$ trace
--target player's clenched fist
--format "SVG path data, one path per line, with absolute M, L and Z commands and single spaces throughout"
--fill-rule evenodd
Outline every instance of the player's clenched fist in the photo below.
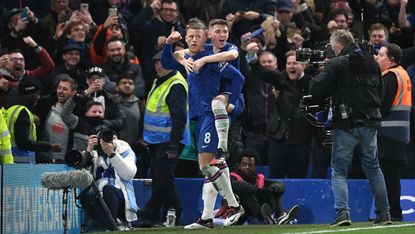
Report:
M 168 37 L 166 40 L 167 45 L 168 44 L 172 44 L 172 43 L 180 41 L 182 38 L 181 34 L 177 31 L 173 31 Z

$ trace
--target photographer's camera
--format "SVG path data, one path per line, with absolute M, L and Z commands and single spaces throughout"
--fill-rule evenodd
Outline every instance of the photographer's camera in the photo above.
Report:
M 71 150 L 65 154 L 65 163 L 69 166 L 79 169 L 84 168 L 86 168 L 92 165 L 93 163 L 93 157 L 89 152 L 85 151 Z

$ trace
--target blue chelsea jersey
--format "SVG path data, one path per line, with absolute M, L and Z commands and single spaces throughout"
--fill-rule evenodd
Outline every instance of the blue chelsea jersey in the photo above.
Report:
M 197 118 L 202 116 L 211 111 L 211 102 L 213 98 L 220 94 L 221 79 L 225 79 L 233 82 L 234 89 L 230 90 L 230 103 L 235 103 L 242 88 L 244 77 L 237 69 L 228 63 L 208 63 L 203 66 L 198 73 L 192 72 L 187 75 L 187 79 L 189 90 L 188 98 L 189 102 L 189 118 Z M 170 69 L 180 70 L 183 67 L 175 61 L 172 55 L 171 46 L 168 45 L 163 48 L 163 54 L 161 60 L 163 67 Z M 191 57 L 194 61 L 200 58 L 211 54 L 212 50 L 204 49 L 204 50 L 192 56 L 188 55 L 184 56 L 187 58 Z

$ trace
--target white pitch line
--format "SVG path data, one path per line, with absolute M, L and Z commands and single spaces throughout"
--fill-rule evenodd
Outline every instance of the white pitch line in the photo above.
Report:
M 340 229 L 339 230 L 333 229 L 322 230 L 316 231 L 304 232 L 286 233 L 282 233 L 285 234 L 310 234 L 327 233 L 346 232 L 352 231 L 365 230 L 375 229 L 392 228 L 398 227 L 415 226 L 415 223 L 412 223 L 408 224 L 390 225 L 379 226 L 367 227 L 354 228 Z

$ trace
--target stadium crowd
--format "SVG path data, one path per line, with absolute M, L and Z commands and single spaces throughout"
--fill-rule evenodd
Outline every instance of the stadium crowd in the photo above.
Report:
M 173 42 L 172 47 L 176 52 L 187 48 L 184 38 L 187 25 L 195 17 L 207 24 L 214 19 L 224 19 L 228 24 L 229 38 L 222 36 L 219 40 L 234 44 L 239 52 L 239 71 L 245 78 L 243 89 L 245 107 L 242 113 L 231 121 L 228 138 L 229 166 L 231 170 L 238 170 L 239 153 L 246 149 L 254 150 L 259 155 L 254 164 L 269 166 L 269 178 L 328 178 L 331 156 L 331 143 L 326 134 L 331 131 L 326 124 L 331 119 L 323 116 L 321 126 L 315 127 L 305 118 L 300 107 L 302 97 L 309 94 L 309 84 L 325 62 L 300 61 L 295 51 L 306 48 L 324 53 L 324 59 L 330 59 L 333 55 L 329 37 L 338 29 L 350 31 L 362 49 L 378 57 L 382 47 L 394 43 L 402 49 L 402 58 L 398 64 L 404 68 L 412 81 L 415 77 L 415 2 L 406 0 L 47 0 L 3 0 L 0 4 L 0 73 L 0 104 L 3 109 L 0 121 L 0 163 L 64 163 L 65 153 L 72 149 L 86 150 L 89 136 L 99 133 L 101 126 L 109 128 L 122 140 L 129 144 L 137 157 L 135 178 L 149 178 L 155 168 L 149 148 L 154 147 L 143 139 L 145 108 L 153 87 L 164 75 L 160 62 L 160 54 L 172 32 L 179 32 L 183 38 Z M 178 177 L 202 177 L 198 163 L 198 153 L 194 139 L 186 140 L 187 144 L 179 146 L 180 134 L 174 142 L 170 141 L 166 152 L 181 152 L 174 171 L 165 172 Z M 382 160 L 402 165 L 400 178 L 415 179 L 415 144 L 412 138 L 415 128 L 411 110 L 410 139 L 403 157 L 391 157 Z M 358 158 L 361 152 L 355 152 L 348 178 L 364 178 Z M 192 64 L 192 69 L 198 70 L 210 62 L 205 56 Z M 252 43 L 256 43 L 257 64 L 250 64 Z M 187 66 L 178 71 L 185 77 L 189 72 Z M 180 98 L 170 97 L 169 105 Z M 262 33 L 252 34 L 260 28 L 264 29 Z

